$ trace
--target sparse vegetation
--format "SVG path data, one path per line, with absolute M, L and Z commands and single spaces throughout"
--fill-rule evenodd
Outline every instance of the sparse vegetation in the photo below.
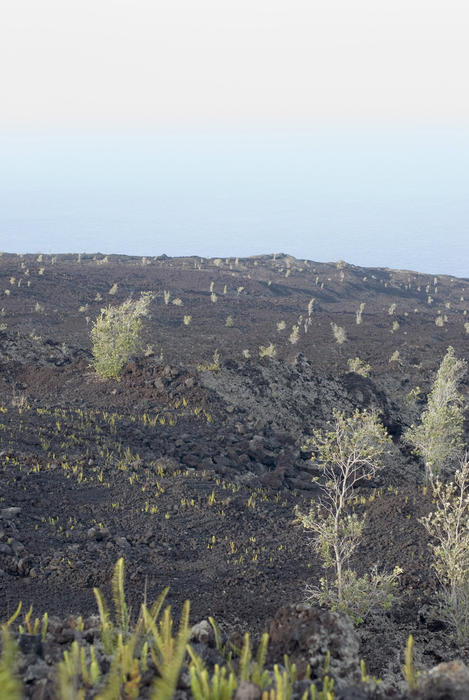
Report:
M 263 633 L 254 657 L 249 632 L 244 635 L 241 648 L 223 642 L 220 630 L 213 618 L 209 619 L 218 654 L 224 663 L 209 669 L 203 657 L 190 642 L 192 631 L 189 625 L 190 604 L 187 600 L 182 608 L 178 631 L 173 633 L 174 623 L 170 606 L 163 607 L 169 588 L 164 589 L 150 608 L 142 603 L 136 624 L 131 628 L 129 614 L 124 591 L 124 561 L 121 557 L 116 564 L 112 579 L 113 601 L 116 613 L 115 622 L 111 619 L 106 602 L 99 589 L 94 588 L 101 624 L 101 639 L 99 644 L 81 645 L 75 640 L 63 653 L 63 659 L 56 664 L 53 678 L 57 700 L 81 699 L 87 697 L 90 691 L 95 698 L 138 698 L 148 683 L 148 676 L 150 672 L 151 687 L 149 697 L 153 700 L 171 700 L 176 695 L 182 673 L 188 673 L 193 698 L 197 700 L 232 699 L 238 687 L 247 684 L 267 700 L 292 697 L 296 684 L 300 679 L 296 666 L 286 654 L 283 659 L 284 671 L 275 664 L 271 670 L 266 667 L 269 639 L 269 634 Z M 23 686 L 15 672 L 19 656 L 17 647 L 9 630 L 14 621 L 15 615 L 2 628 L 2 654 L 0 658 L 0 689 L 4 698 L 10 700 L 22 700 Z M 299 685 L 304 700 L 334 700 L 334 681 L 328 676 L 331 653 L 327 653 L 320 680 L 320 690 L 308 676 Z M 73 623 L 78 632 L 83 632 L 83 619 L 77 618 Z M 107 657 L 103 657 L 101 646 Z
M 250 259 L 148 258 L 97 255 L 17 256 L 7 253 L 0 259 L 3 287 L 11 290 L 0 305 L 0 466 L 2 486 L 0 500 L 1 621 L 12 615 L 18 589 L 28 594 L 24 612 L 8 626 L 8 641 L 0 641 L 0 697 L 14 675 L 15 659 L 26 697 L 47 693 L 39 684 L 55 675 L 49 695 L 59 698 L 152 697 L 161 659 L 138 609 L 145 590 L 149 601 L 170 581 L 174 641 L 184 600 L 190 597 L 198 620 L 207 615 L 206 600 L 219 615 L 223 631 L 247 625 L 254 641 L 286 601 L 299 602 L 309 582 L 312 607 L 302 602 L 283 612 L 272 632 L 283 638 L 288 618 L 338 620 L 348 627 L 336 637 L 348 641 L 349 621 L 317 607 L 345 610 L 365 627 L 360 634 L 366 668 L 346 678 L 362 697 L 384 696 L 388 683 L 405 696 L 400 673 L 405 639 L 415 623 L 415 655 L 420 677 L 406 654 L 406 679 L 422 698 L 434 675 L 426 676 L 423 665 L 437 654 L 450 660 L 467 647 L 466 570 L 466 491 L 459 482 L 467 436 L 463 422 L 450 458 L 421 484 L 426 456 L 402 438 L 411 422 L 419 427 L 431 405 L 433 374 L 450 343 L 461 363 L 466 354 L 467 281 L 441 276 L 437 290 L 432 277 L 408 272 L 296 261 L 281 254 Z M 334 407 L 347 415 L 375 406 L 393 437 L 389 455 L 374 476 L 357 480 L 344 510 L 339 535 L 345 535 L 353 517 L 358 540 L 352 556 L 342 564 L 342 597 L 339 601 L 334 549 L 329 546 L 330 568 L 320 571 L 326 560 L 313 532 L 316 550 L 304 554 L 308 532 L 290 527 L 295 504 L 305 514 L 315 503 L 316 522 L 327 520 L 326 475 L 317 449 L 303 444 L 305 434 L 331 432 Z M 292 680 L 293 658 L 274 669 L 273 662 L 254 675 L 257 645 L 235 632 L 229 637 L 201 628 L 208 635 L 210 659 L 203 665 L 185 655 L 176 697 L 220 697 L 257 689 L 240 685 L 241 651 L 244 659 L 243 681 L 260 687 L 260 700 L 301 697 L 309 685 Z M 137 361 L 130 363 L 121 383 L 102 381 L 90 369 L 90 331 L 112 286 L 119 285 L 112 306 L 117 309 L 130 289 L 138 300 L 141 289 L 155 289 L 160 313 L 142 317 Z M 88 616 L 96 610 L 88 591 L 105 583 L 105 574 L 124 553 L 129 568 L 129 608 L 121 593 L 99 621 Z M 329 698 L 330 688 L 321 681 L 323 663 L 310 671 L 318 689 L 307 698 Z M 399 590 L 403 586 L 403 605 L 396 614 L 380 615 Z M 346 332 L 347 345 L 339 347 L 329 321 L 335 320 Z M 463 412 L 467 385 L 461 377 L 454 406 Z M 55 591 L 50 620 L 43 613 L 47 588 Z M 43 656 L 22 655 L 21 649 L 43 643 Z M 380 690 L 371 674 L 386 669 L 386 680 Z M 317 657 L 308 647 L 308 656 L 297 662 L 301 679 L 306 662 Z M 82 617 L 69 616 L 68 601 L 81 606 Z M 342 692 L 332 645 L 331 673 Z M 397 662 L 396 636 L 401 634 L 401 661 Z M 162 609 L 154 624 L 161 635 Z M 398 333 L 390 334 L 393 322 L 401 323 Z M 135 625 L 141 628 L 133 650 Z M 428 526 L 417 520 L 427 513 Z M 412 458 L 408 444 L 422 459 Z M 207 298 L 216 291 L 218 304 Z

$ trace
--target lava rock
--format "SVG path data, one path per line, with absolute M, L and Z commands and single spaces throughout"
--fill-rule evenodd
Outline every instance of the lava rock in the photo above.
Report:
M 327 654 L 330 653 L 329 676 L 334 679 L 336 686 L 341 687 L 359 682 L 360 678 L 359 642 L 350 619 L 344 614 L 334 613 L 317 608 L 298 605 L 278 610 L 268 629 L 270 642 L 269 659 L 282 658 L 284 654 L 288 654 L 292 662 L 296 664 L 300 679 L 310 664 L 313 679 L 321 679 Z

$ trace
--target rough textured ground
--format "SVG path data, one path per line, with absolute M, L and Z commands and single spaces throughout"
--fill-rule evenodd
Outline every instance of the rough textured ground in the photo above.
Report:
M 107 588 L 116 559 L 125 556 L 128 598 L 136 611 L 146 591 L 149 600 L 169 584 L 169 600 L 178 611 L 186 597 L 191 599 L 193 621 L 212 615 L 228 629 L 263 630 L 278 608 L 303 600 L 305 584 L 324 575 L 302 529 L 293 523 L 295 504 L 306 506 L 315 493 L 311 478 L 316 473 L 303 444 L 311 429 L 324 427 L 335 409 L 376 408 L 394 440 L 383 471 L 357 495 L 366 500 L 367 531 L 353 564 L 361 574 L 376 563 L 388 572 L 398 563 L 403 569 L 399 603 L 387 617 L 370 620 L 360 631 L 361 653 L 372 673 L 391 678 L 399 676 L 405 640 L 411 631 L 415 636 L 418 661 L 426 666 L 466 654 L 452 645 L 447 631 L 427 614 L 435 588 L 425 531 L 416 519 L 432 506 L 422 487 L 422 466 L 400 439 L 403 431 L 419 416 L 436 369 L 450 344 L 458 356 L 467 358 L 469 281 L 382 269 L 362 269 L 342 263 L 320 264 L 283 255 L 223 260 L 80 256 L 18 256 L 2 254 L 0 266 L 0 620 L 11 614 L 20 599 L 38 614 L 95 613 L 92 587 Z M 143 290 L 156 294 L 144 332 L 151 350 L 128 364 L 120 382 L 99 380 L 90 366 L 90 326 L 102 306 L 137 296 Z M 358 356 L 372 366 L 370 379 L 347 371 L 347 359 Z M 347 340 L 340 346 L 333 337 L 331 321 L 346 330 Z M 259 358 L 259 347 L 275 344 L 276 358 Z M 221 354 L 218 371 L 206 369 L 216 349 Z M 421 390 L 415 402 L 406 397 L 417 385 Z M 289 341 L 293 326 L 298 326 L 298 342 Z M 356 321 L 362 303 L 361 323 Z

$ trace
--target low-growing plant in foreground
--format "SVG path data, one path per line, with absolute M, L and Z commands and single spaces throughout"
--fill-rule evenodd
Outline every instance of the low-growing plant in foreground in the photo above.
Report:
M 167 587 L 150 608 L 142 604 L 136 623 L 132 626 L 124 592 L 124 563 L 122 557 L 116 564 L 112 579 L 113 601 L 115 613 L 114 620 L 101 593 L 95 589 L 101 623 L 101 640 L 89 646 L 76 639 L 63 654 L 63 658 L 55 667 L 55 690 L 52 696 L 58 700 L 84 700 L 85 696 L 100 700 L 132 700 L 143 697 L 153 700 L 170 700 L 176 696 L 181 673 L 185 669 L 194 700 L 231 700 L 242 683 L 251 683 L 262 700 L 291 700 L 295 693 L 298 676 L 296 666 L 285 655 L 282 667 L 275 665 L 270 671 L 266 666 L 269 636 L 264 632 L 254 656 L 249 633 L 245 633 L 241 649 L 223 639 L 217 624 L 210 618 L 216 648 L 223 662 L 210 669 L 190 643 L 189 602 L 184 603 L 178 630 L 173 632 L 174 624 L 169 605 L 163 610 Z M 22 685 L 17 673 L 19 654 L 11 628 L 21 609 L 19 605 L 16 613 L 1 627 L 2 637 L 0 660 L 0 697 L 10 700 L 20 700 L 24 697 Z M 308 671 L 296 697 L 306 700 L 334 700 L 334 681 L 328 676 L 330 655 L 327 653 L 319 690 L 310 679 Z M 75 622 L 77 632 L 83 632 L 85 622 L 78 617 Z

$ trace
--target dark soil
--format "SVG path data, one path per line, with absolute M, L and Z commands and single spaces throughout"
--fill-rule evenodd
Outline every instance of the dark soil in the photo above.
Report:
M 19 256 L 2 254 L 0 264 L 0 620 L 10 616 L 20 599 L 38 615 L 45 611 L 58 616 L 96 613 L 93 586 L 107 593 L 113 567 L 120 555 L 126 559 L 126 592 L 135 614 L 145 594 L 151 601 L 166 585 L 175 611 L 189 598 L 194 622 L 211 615 L 225 628 L 262 632 L 280 607 L 303 601 L 305 584 L 325 575 L 301 527 L 294 523 L 294 505 L 306 508 L 317 492 L 311 478 L 316 474 L 304 441 L 312 429 L 324 427 L 335 409 L 376 408 L 394 440 L 383 470 L 357 494 L 368 514 L 366 533 L 353 565 L 362 574 L 375 564 L 387 571 L 401 565 L 400 602 L 385 616 L 371 619 L 360 629 L 361 653 L 370 672 L 392 680 L 399 677 L 407 635 L 414 633 L 418 662 L 426 666 L 467 654 L 453 645 L 449 632 L 429 614 L 436 587 L 426 533 L 417 519 L 431 509 L 431 498 L 423 493 L 423 467 L 400 439 L 404 430 L 419 417 L 435 372 L 450 344 L 458 357 L 467 357 L 469 280 L 399 271 L 300 261 L 285 255 L 223 260 L 81 256 Z M 89 330 L 101 307 L 137 297 L 142 290 L 154 292 L 150 318 L 145 321 L 145 337 L 152 349 L 126 366 L 121 381 L 99 379 L 91 367 Z M 358 357 L 372 366 L 370 379 L 348 372 L 346 359 Z M 334 341 L 331 321 L 346 329 L 347 339 L 341 346 Z M 259 358 L 259 347 L 275 343 L 276 358 Z M 208 370 L 215 349 L 221 354 L 220 369 Z M 298 343 L 288 341 L 294 324 L 300 329 Z M 406 397 L 415 386 L 421 387 L 416 402 Z M 361 304 L 365 304 L 361 324 L 355 318 Z M 164 301 L 164 290 L 171 292 L 168 305 Z

